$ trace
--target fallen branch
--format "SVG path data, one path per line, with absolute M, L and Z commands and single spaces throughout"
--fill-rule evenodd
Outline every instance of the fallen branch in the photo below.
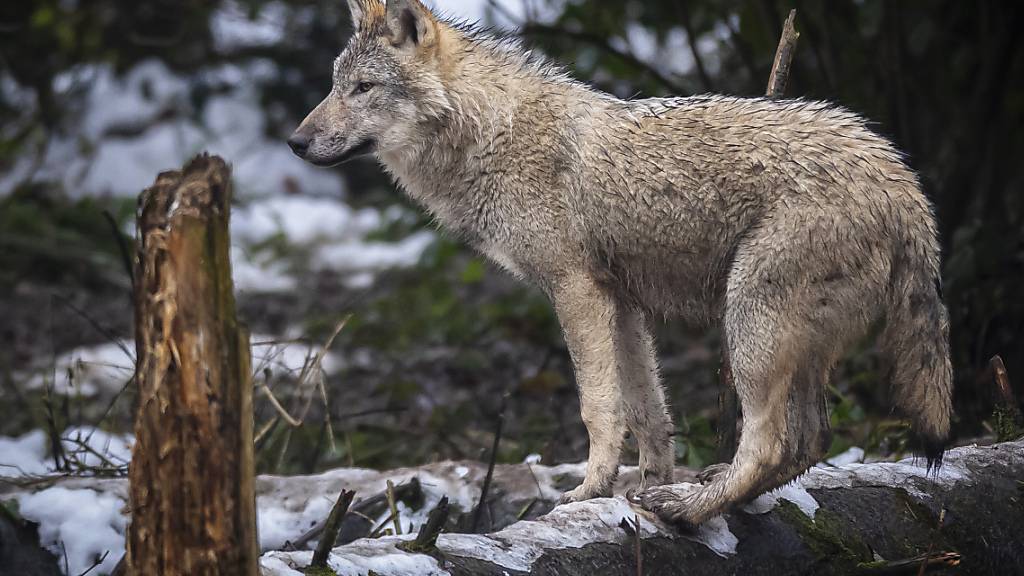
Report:
M 342 490 L 331 511 L 324 525 L 323 535 L 318 544 L 309 567 L 327 567 L 327 559 L 337 537 L 342 522 L 355 495 L 354 491 Z
M 436 540 L 446 524 L 449 514 L 449 502 L 447 496 L 443 496 L 435 508 L 429 513 L 427 522 L 422 525 L 416 537 L 412 542 L 403 543 L 400 548 L 413 553 L 433 554 L 436 550 Z

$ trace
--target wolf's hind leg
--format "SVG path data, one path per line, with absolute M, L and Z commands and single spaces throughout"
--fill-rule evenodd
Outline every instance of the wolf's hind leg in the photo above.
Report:
M 803 471 L 821 455 L 827 445 L 827 416 L 824 405 L 822 371 L 812 358 L 821 352 L 813 342 L 812 327 L 784 322 L 780 312 L 784 306 L 770 306 L 755 296 L 748 300 L 741 294 L 733 294 L 726 312 L 726 330 L 735 381 L 744 416 L 742 433 L 733 463 L 718 472 L 709 484 L 681 493 L 677 487 L 653 488 L 639 495 L 640 503 L 666 520 L 688 526 L 695 526 L 790 480 Z
M 585 274 L 567 276 L 553 292 L 554 305 L 573 361 L 580 398 L 582 420 L 586 426 L 589 438 L 589 456 L 583 484 L 563 495 L 562 502 L 571 502 L 612 495 L 612 486 L 618 474 L 619 459 L 626 428 L 621 390 L 618 379 L 616 340 L 616 325 L 619 309 L 613 297 Z
M 639 450 L 640 490 L 659 485 L 673 482 L 674 459 L 673 427 L 665 402 L 664 392 L 660 380 L 654 342 L 641 312 L 623 309 L 617 317 L 618 358 L 619 380 L 621 385 L 627 426 L 636 439 Z

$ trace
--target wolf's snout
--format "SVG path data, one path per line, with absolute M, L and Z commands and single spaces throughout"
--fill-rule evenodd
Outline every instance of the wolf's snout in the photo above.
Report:
M 301 158 L 304 158 L 309 148 L 313 136 L 307 131 L 301 128 L 297 130 L 288 138 L 287 143 L 294 153 Z

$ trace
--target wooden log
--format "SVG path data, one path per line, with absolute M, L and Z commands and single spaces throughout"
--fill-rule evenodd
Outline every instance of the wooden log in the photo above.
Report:
M 139 402 L 134 432 L 136 439 L 129 472 L 132 519 L 127 540 L 126 566 L 128 575 L 257 575 L 258 554 L 255 514 L 251 380 L 248 332 L 237 322 L 229 254 L 230 168 L 217 156 L 199 155 L 179 171 L 161 173 L 140 198 L 137 219 L 137 252 L 134 294 Z
M 437 540 L 440 562 L 452 576 L 494 576 L 529 574 L 533 576 L 590 576 L 596 574 L 635 574 L 640 561 L 645 574 L 720 576 L 740 574 L 843 575 L 867 576 L 889 574 L 1024 574 L 1024 541 L 1018 528 L 1024 516 L 1018 481 L 1024 473 L 1024 441 L 952 449 L 942 469 L 930 473 L 923 463 L 910 460 L 839 467 L 815 467 L 782 492 L 760 498 L 755 503 L 706 524 L 695 532 L 678 532 L 645 512 L 631 509 L 620 499 L 597 499 L 559 508 L 534 522 L 519 522 L 493 534 L 442 534 Z M 622 520 L 632 520 L 637 514 L 640 520 L 632 530 L 621 529 Z M 340 559 L 356 558 L 345 546 L 334 550 Z M 642 536 L 639 558 L 636 533 Z

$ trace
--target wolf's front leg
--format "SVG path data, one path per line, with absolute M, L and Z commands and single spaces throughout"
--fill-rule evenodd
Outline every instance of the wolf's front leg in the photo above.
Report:
M 573 361 L 580 398 L 582 419 L 588 430 L 590 446 L 585 478 L 581 485 L 563 495 L 562 502 L 570 502 L 611 495 L 613 484 L 617 476 L 620 452 L 626 429 L 616 361 L 615 328 L 618 311 L 613 297 L 585 274 L 565 276 L 553 292 L 554 305 Z
M 617 317 L 617 343 L 618 363 L 626 423 L 635 438 L 639 449 L 640 492 L 648 488 L 673 482 L 674 459 L 673 426 L 665 402 L 664 392 L 660 381 L 657 358 L 652 336 L 643 316 L 639 311 L 620 308 Z

